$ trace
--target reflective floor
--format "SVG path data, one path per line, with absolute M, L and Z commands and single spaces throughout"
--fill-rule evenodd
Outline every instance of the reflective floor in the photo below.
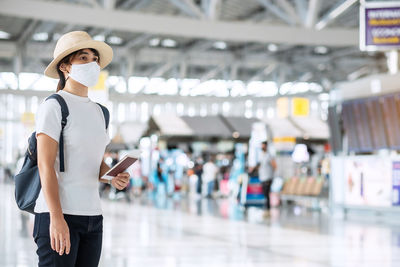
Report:
M 319 213 L 311 213 L 301 209 L 292 207 L 273 211 L 270 219 L 264 219 L 258 209 L 250 209 L 246 216 L 241 209 L 228 199 L 220 200 L 173 199 L 159 198 L 154 202 L 147 197 L 140 200 L 136 199 L 130 202 L 103 200 L 104 220 L 104 236 L 103 249 L 100 266 L 114 267 L 131 266 L 149 267 L 156 266 L 173 267 L 177 266 L 188 267 L 229 267 L 303 266 L 308 267 L 320 266 L 351 267 L 372 266 L 377 267 L 400 266 L 400 222 L 396 224 L 377 223 L 358 221 L 347 222 L 331 219 Z M 32 216 L 22 216 L 14 204 L 13 187 L 9 184 L 0 184 L 0 267 L 37 266 L 36 249 L 31 235 L 33 225 Z

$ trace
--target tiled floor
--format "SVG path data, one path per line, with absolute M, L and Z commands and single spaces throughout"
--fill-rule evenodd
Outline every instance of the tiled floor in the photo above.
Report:
M 131 204 L 107 200 L 103 202 L 104 218 L 104 234 L 103 251 L 100 266 L 107 267 L 133 266 L 146 267 L 159 266 L 172 267 L 178 266 L 187 267 L 240 267 L 244 266 L 255 267 L 290 267 L 318 267 L 323 266 L 348 267 L 360 267 L 364 266 L 379 267 L 400 266 L 400 233 L 398 225 L 345 222 L 332 220 L 325 216 L 296 209 L 294 213 L 290 210 L 281 211 L 275 210 L 271 219 L 263 220 L 258 210 L 250 210 L 246 218 L 239 208 L 228 200 L 217 201 L 173 200 L 159 199 L 155 202 L 148 200 L 134 200 Z M 12 267 L 36 266 L 35 244 L 30 236 L 32 229 L 32 218 L 28 217 L 24 228 L 23 217 L 14 204 L 13 189 L 11 185 L 0 184 L 0 267 Z

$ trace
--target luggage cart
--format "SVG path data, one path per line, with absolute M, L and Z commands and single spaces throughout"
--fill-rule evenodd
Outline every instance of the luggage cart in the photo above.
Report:
M 251 206 L 256 207 L 263 207 L 265 203 L 265 198 L 262 190 L 262 186 L 260 181 L 258 177 L 254 177 L 244 176 L 243 178 L 241 191 L 240 196 L 240 204 L 243 205 L 245 209 L 246 209 Z

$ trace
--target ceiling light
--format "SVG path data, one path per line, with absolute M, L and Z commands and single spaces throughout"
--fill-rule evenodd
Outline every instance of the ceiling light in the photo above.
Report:
M 10 34 L 6 32 L 0 30 L 0 39 L 9 39 L 10 38 Z
M 48 33 L 44 32 L 39 32 L 41 33 L 35 33 L 32 38 L 33 40 L 38 41 L 47 41 L 48 39 Z
M 328 53 L 328 48 L 324 46 L 318 46 L 314 48 L 314 52 L 318 54 L 324 54 Z
M 149 40 L 149 45 L 152 46 L 158 46 L 160 43 L 160 39 L 156 38 L 152 38 L 154 39 Z
M 215 42 L 213 45 L 214 48 L 218 49 L 223 50 L 227 48 L 227 44 L 226 43 L 222 41 L 217 41 L 219 42 Z
M 105 40 L 105 36 L 103 35 L 97 35 L 93 37 L 94 40 L 104 42 Z
M 117 36 L 111 36 L 107 38 L 108 42 L 108 43 L 116 45 L 119 45 L 123 43 L 123 39 Z
M 269 44 L 267 47 L 267 49 L 271 52 L 276 52 L 278 50 L 278 46 L 275 44 Z
M 318 97 L 320 101 L 329 101 L 330 97 L 331 96 L 327 93 L 320 93 Z
M 177 46 L 177 42 L 175 40 L 169 39 L 164 39 L 161 44 L 163 45 L 161 46 L 168 47 L 175 47 Z

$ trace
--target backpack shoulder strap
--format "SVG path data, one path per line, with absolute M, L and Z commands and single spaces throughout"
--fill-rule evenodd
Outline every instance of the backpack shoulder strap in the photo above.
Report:
M 62 116 L 61 125 L 62 126 L 60 135 L 59 148 L 60 169 L 60 173 L 65 171 L 64 158 L 64 148 L 63 135 L 64 127 L 66 126 L 67 122 L 67 118 L 69 115 L 69 110 L 67 105 L 65 101 L 61 95 L 57 94 L 54 94 L 45 99 L 47 100 L 46 101 L 50 99 L 56 99 L 59 104 L 60 104 L 61 108 L 61 112 Z
M 69 110 L 67 105 L 64 99 L 61 95 L 57 94 L 54 94 L 46 98 L 46 101 L 50 99 L 56 99 L 58 103 L 59 103 L 61 107 L 62 119 L 61 123 L 62 125 L 62 129 L 64 128 L 67 122 L 67 118 L 69 115 Z
M 104 106 L 99 103 L 97 103 L 100 107 L 102 110 L 105 120 L 105 128 L 108 129 L 110 116 L 109 110 Z

